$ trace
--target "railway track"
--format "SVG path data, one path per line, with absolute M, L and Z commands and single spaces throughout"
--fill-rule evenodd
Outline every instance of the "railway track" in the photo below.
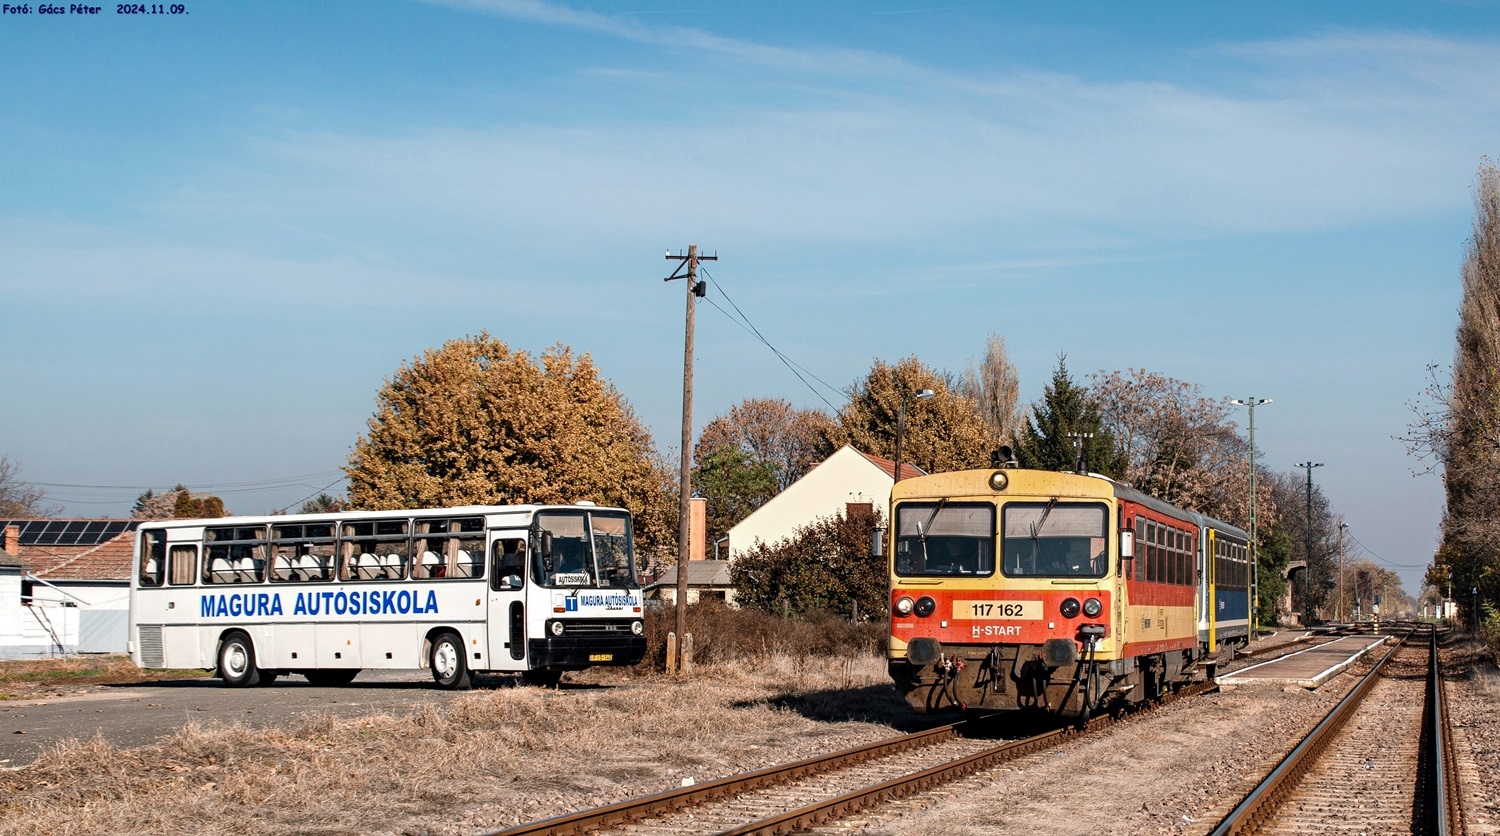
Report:
M 1436 632 L 1427 633 L 1427 657 L 1409 632 L 1287 757 L 1212 830 L 1213 836 L 1254 833 L 1265 834 L 1406 832 L 1428 834 L 1462 833 L 1438 656 Z
M 744 836 L 751 834 L 790 834 L 826 825 L 844 816 L 917 794 L 1105 727 L 1118 719 L 1101 715 L 1082 728 L 1070 727 L 1002 743 L 971 737 L 985 722 L 980 718 L 839 752 L 498 831 L 488 836 L 560 836 L 564 834 L 603 833 L 633 836 L 698 833 Z M 1166 702 L 1214 690 L 1217 684 L 1207 681 L 1187 687 Z

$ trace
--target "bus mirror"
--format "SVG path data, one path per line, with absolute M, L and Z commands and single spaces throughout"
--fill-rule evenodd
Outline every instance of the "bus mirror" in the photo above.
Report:
M 550 531 L 542 530 L 540 537 L 540 547 L 543 558 L 550 560 L 553 554 L 553 538 Z
M 1134 556 L 1134 532 L 1127 529 L 1121 531 L 1120 538 L 1120 553 L 1122 560 L 1132 560 Z

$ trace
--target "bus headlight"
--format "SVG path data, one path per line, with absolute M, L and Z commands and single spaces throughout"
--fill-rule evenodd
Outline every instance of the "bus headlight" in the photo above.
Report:
M 632 633 L 637 636 L 643 635 L 644 629 L 643 622 L 638 620 L 632 622 L 631 627 Z
M 1097 617 L 1102 613 L 1103 609 L 1102 603 L 1099 599 L 1090 597 L 1083 603 L 1083 611 L 1085 615 L 1091 618 Z
M 928 596 L 923 596 L 917 600 L 915 607 L 915 613 L 920 617 L 926 617 L 932 614 L 936 608 L 936 603 L 934 599 Z
M 913 611 L 914 607 L 914 602 L 912 598 L 908 596 L 903 596 L 896 601 L 894 609 L 897 615 L 904 616 L 910 615 Z
M 1080 613 L 1080 603 L 1076 598 L 1068 597 L 1061 602 L 1060 607 L 1060 613 L 1065 618 L 1074 618 Z
M 563 621 L 555 620 L 550 623 L 550 631 L 553 636 L 562 636 L 565 630 L 565 625 Z

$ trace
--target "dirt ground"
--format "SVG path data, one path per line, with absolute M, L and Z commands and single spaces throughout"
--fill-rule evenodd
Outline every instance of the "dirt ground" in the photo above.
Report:
M 615 679 L 605 687 L 496 689 L 464 695 L 441 706 L 356 718 L 327 714 L 278 729 L 194 724 L 160 744 L 123 750 L 96 739 L 63 743 L 23 770 L 0 771 L 0 834 L 191 833 L 220 834 L 474 834 L 847 747 L 907 731 L 916 724 L 889 687 L 882 658 L 870 657 L 850 662 L 776 659 L 754 666 L 703 670 L 691 681 Z M 842 823 L 837 831 L 920 836 L 924 834 L 1057 832 L 1121 833 L 1205 833 L 1287 746 L 1346 692 L 1353 677 L 1342 676 L 1315 692 L 1271 686 L 1245 686 L 1176 705 L 909 802 L 875 819 Z M 1500 725 L 1493 714 L 1500 678 L 1491 668 L 1449 685 L 1454 715 L 1460 720 L 1469 799 L 1500 799 Z M 1494 802 L 1489 800 L 1469 832 L 1496 834 Z

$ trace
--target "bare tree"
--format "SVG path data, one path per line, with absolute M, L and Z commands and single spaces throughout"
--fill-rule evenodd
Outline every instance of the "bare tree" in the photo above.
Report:
M 1487 160 L 1479 167 L 1475 192 L 1475 215 L 1461 275 L 1463 289 L 1451 378 L 1446 380 L 1437 366 L 1429 366 L 1430 382 L 1420 401 L 1412 406 L 1416 417 L 1404 439 L 1410 452 L 1430 464 L 1442 465 L 1446 498 L 1442 545 L 1439 556 L 1457 589 L 1477 588 L 1484 601 L 1493 606 L 1500 598 L 1500 170 Z
M 972 399 L 976 404 L 980 415 L 991 430 L 993 447 L 1015 444 L 1016 436 L 1024 417 L 1024 410 L 1019 398 L 1019 382 L 1015 366 L 1010 362 L 1004 339 L 992 332 L 988 338 L 985 355 L 976 368 L 971 360 L 954 388 L 958 393 Z
M 799 410 L 787 401 L 779 399 L 748 399 L 732 407 L 728 414 L 714 418 L 704 429 L 694 451 L 695 464 L 701 466 L 704 456 L 726 447 L 737 449 L 747 462 L 754 466 L 767 465 L 774 469 L 775 491 L 783 490 L 804 475 L 827 455 L 823 439 L 825 431 L 832 423 L 826 414 L 817 410 Z
M 0 518 L 10 519 L 53 516 L 61 511 L 57 506 L 44 504 L 45 491 L 26 482 L 20 478 L 21 465 L 0 454 Z

